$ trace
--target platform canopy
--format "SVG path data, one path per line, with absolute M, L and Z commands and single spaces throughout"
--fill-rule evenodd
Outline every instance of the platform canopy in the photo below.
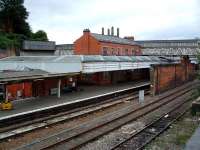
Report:
M 33 69 L 37 69 L 48 72 L 50 74 L 75 73 L 79 73 L 81 70 L 81 61 L 79 56 L 71 55 L 72 56 L 67 55 L 69 56 L 22 56 L 8 57 L 0 60 L 0 70 L 10 70 L 21 71 L 25 70 L 25 68 Z
M 85 73 L 104 72 L 108 71 L 129 70 L 148 68 L 153 64 L 160 64 L 179 63 L 180 61 L 180 57 L 170 57 L 148 56 L 110 56 L 90 55 L 66 55 L 62 56 L 21 56 L 11 57 L 5 58 L 0 60 L 0 71 L 22 71 L 22 72 L 28 69 L 29 71 L 30 72 L 34 70 L 38 70 L 43 71 L 42 75 L 45 74 L 49 76 L 62 74 Z M 193 62 L 198 61 L 193 58 L 192 60 Z M 25 74 L 27 73 L 26 71 Z
M 84 73 L 88 73 L 101 72 L 108 71 L 127 70 L 132 70 L 137 69 L 150 68 L 151 65 L 154 64 L 178 63 L 178 61 L 175 61 L 169 58 L 153 56 L 109 56 L 91 55 L 83 55 L 81 56 L 82 68 L 82 72 Z

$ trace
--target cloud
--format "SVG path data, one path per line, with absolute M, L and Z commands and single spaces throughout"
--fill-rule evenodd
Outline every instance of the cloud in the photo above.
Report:
M 28 21 L 29 21 L 34 31 L 41 29 L 45 30 L 48 34 L 50 40 L 54 40 L 58 43 L 73 43 L 77 38 L 81 36 L 84 28 L 90 28 L 91 31 L 100 33 L 103 26 L 107 28 L 113 26 L 120 27 L 120 34 L 122 37 L 128 35 L 134 35 L 137 40 L 142 39 L 159 39 L 157 38 L 168 39 L 176 37 L 187 38 L 193 38 L 200 35 L 200 19 L 199 0 L 153 0 L 149 1 L 145 0 L 107 0 L 75 0 L 77 1 L 69 0 L 31 0 L 26 0 L 25 5 L 30 13 Z

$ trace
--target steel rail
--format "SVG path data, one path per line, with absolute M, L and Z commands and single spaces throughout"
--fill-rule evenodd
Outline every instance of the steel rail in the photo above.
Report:
M 187 103 L 192 99 L 187 99 L 185 100 L 181 103 L 177 105 L 168 111 L 158 118 L 154 120 L 139 131 L 135 133 L 126 139 L 117 144 L 113 146 L 110 150 L 114 150 L 123 149 L 123 147 L 127 147 L 123 145 L 125 145 L 134 138 L 137 138 L 138 135 L 144 133 L 142 132 L 147 132 L 144 130 L 150 129 L 157 123 L 163 119 L 163 118 L 168 118 L 169 115 L 170 117 L 170 113 L 177 112 L 175 111 L 180 110 L 182 109 L 181 105 L 182 106 L 186 103 Z M 152 137 L 144 142 L 145 141 L 141 141 L 141 145 L 137 148 L 135 149 L 138 150 L 142 149 L 154 139 L 166 130 L 167 130 L 170 125 L 182 116 L 188 111 L 190 107 L 188 108 L 182 112 L 180 111 L 181 112 L 176 118 L 172 119 L 173 120 L 168 123 L 168 121 L 166 125 L 161 131 L 160 131 L 157 133 L 152 136 L 154 137 Z M 134 145 L 134 142 L 132 142 L 131 145 Z M 151 132 L 152 134 L 154 133 L 152 132 Z M 137 145 L 136 143 L 135 145 Z M 167 114 L 167 117 L 166 116 Z
M 135 93 L 128 94 L 113 98 L 113 99 L 106 100 L 102 102 L 84 107 L 81 108 L 73 111 L 64 113 L 46 118 L 40 118 L 39 120 L 28 122 L 30 123 L 23 123 L 22 125 L 18 124 L 15 126 L 11 128 L 6 128 L 5 130 L 1 129 L 0 136 L 0 140 L 5 140 L 8 138 L 10 138 L 16 136 L 39 129 L 44 127 L 49 126 L 66 121 L 67 121 L 80 117 L 82 117 L 89 114 L 100 111 L 101 110 L 107 109 L 114 106 L 124 102 L 124 101 L 129 100 L 134 100 L 138 98 L 138 92 L 133 92 Z M 149 94 L 149 91 L 145 91 L 145 95 Z
M 66 110 L 71 111 L 69 110 L 77 109 L 81 107 L 86 107 L 89 105 L 90 105 L 103 101 L 111 99 L 115 97 L 119 96 L 132 92 L 137 91 L 141 89 L 148 89 L 150 85 L 148 84 L 150 83 L 144 83 L 146 84 L 142 84 L 132 87 L 116 91 L 117 92 L 111 92 L 95 96 L 94 96 L 90 98 L 86 98 L 74 101 L 56 105 L 51 107 L 47 107 L 31 111 L 27 112 L 25 112 L 9 116 L 1 117 L 0 120 L 0 128 L 23 122 L 32 120 L 34 119 L 47 117 L 51 115 L 55 115 L 59 113 L 66 112 Z
M 142 110 L 148 107 L 151 107 L 152 105 L 157 103 L 160 102 L 162 103 L 150 110 L 145 113 L 147 114 L 148 113 L 157 109 L 161 106 L 173 101 L 178 97 L 179 97 L 187 93 L 193 89 L 195 87 L 189 87 L 191 85 L 186 86 L 186 87 L 179 89 L 180 94 L 179 92 L 178 95 L 176 90 L 173 94 L 171 93 L 170 95 L 166 95 L 162 97 L 157 100 L 150 103 L 137 109 L 133 110 L 132 111 L 122 115 L 122 116 L 114 118 L 114 119 L 101 123 L 93 127 L 88 129 L 85 129 L 82 131 L 79 132 L 81 133 L 71 134 L 69 137 L 65 138 L 64 137 L 60 139 L 59 136 L 62 136 L 62 134 L 65 134 L 69 132 L 70 135 L 70 131 L 69 130 L 61 132 L 61 133 L 54 135 L 50 137 L 45 138 L 35 142 L 25 145 L 19 148 L 20 149 L 28 149 L 26 148 L 33 149 L 46 149 L 64 142 L 66 142 L 85 134 L 93 130 L 97 129 L 115 121 L 117 121 L 124 118 L 124 117 L 132 114 Z M 90 141 L 86 141 L 79 144 L 80 145 L 75 145 L 70 148 L 69 149 L 77 147 Z M 131 121 L 136 119 L 136 118 L 136 117 L 130 120 L 123 122 L 120 126 L 125 124 Z M 108 133 L 113 130 L 119 127 L 119 126 L 114 128 L 113 129 L 101 134 L 102 135 Z M 170 99 L 164 102 L 161 101 L 165 100 L 165 98 L 167 98 L 171 96 L 171 98 Z M 145 115 L 145 114 L 141 114 L 141 115 L 137 117 L 137 118 Z M 48 143 L 48 139 L 52 139 L 50 141 L 52 142 Z M 53 139 L 57 139 L 58 140 L 53 140 Z M 177 96 L 172 96 L 175 95 Z M 75 127 L 74 130 L 76 129 Z M 72 142 L 73 144 L 73 141 Z

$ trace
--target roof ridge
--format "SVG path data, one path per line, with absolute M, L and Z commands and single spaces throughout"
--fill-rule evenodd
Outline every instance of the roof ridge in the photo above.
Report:
M 123 38 L 116 36 L 108 35 L 104 35 L 96 33 L 91 33 L 91 37 L 92 36 L 98 40 L 99 41 L 109 42 L 114 43 L 120 44 L 135 45 L 139 45 L 137 42 L 133 41 Z

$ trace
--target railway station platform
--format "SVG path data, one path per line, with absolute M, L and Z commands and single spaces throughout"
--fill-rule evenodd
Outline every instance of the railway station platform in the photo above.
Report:
M 0 110 L 0 120 L 6 117 L 7 118 L 11 117 L 15 115 L 19 115 L 23 113 L 23 114 L 27 112 L 35 111 L 49 107 L 57 105 L 67 104 L 69 103 L 70 104 L 77 101 L 86 99 L 92 97 L 98 96 L 109 93 L 114 92 L 120 91 L 121 90 L 126 89 L 137 86 L 150 84 L 149 81 L 143 81 L 139 82 L 136 82 L 120 83 L 112 85 L 102 86 L 92 85 L 84 86 L 80 86 L 81 91 L 73 92 L 66 93 L 62 95 L 61 94 L 61 98 L 57 98 L 57 96 L 52 96 L 37 98 L 33 98 L 25 100 L 13 101 L 14 110 L 4 111 Z
M 192 137 L 190 138 L 186 145 L 185 150 L 200 150 L 200 125 L 196 130 Z

